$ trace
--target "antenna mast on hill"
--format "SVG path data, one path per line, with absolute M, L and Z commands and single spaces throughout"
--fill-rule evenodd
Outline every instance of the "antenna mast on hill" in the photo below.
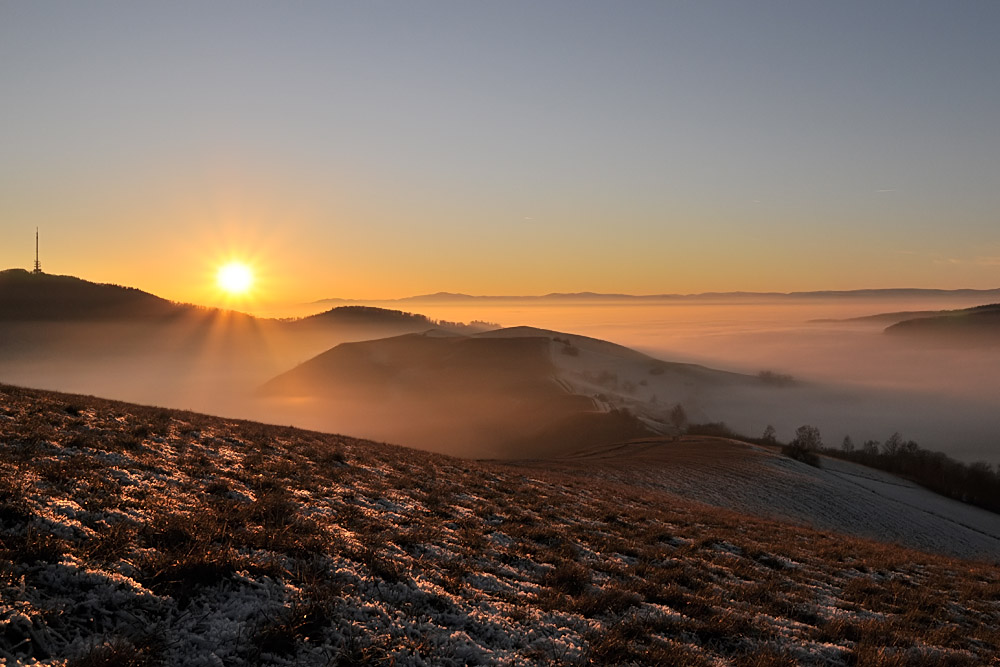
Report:
M 37 226 L 36 228 L 36 256 L 33 273 L 36 274 L 42 274 L 41 266 L 39 258 L 39 234 Z

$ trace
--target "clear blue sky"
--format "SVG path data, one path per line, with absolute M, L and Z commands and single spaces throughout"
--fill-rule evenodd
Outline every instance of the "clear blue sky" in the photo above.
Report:
M 230 255 L 254 262 L 268 299 L 301 300 L 330 296 L 389 297 L 442 290 L 497 294 L 587 290 L 637 293 L 883 287 L 998 287 L 1000 276 L 1000 1 L 959 2 L 168 2 L 0 2 L 0 267 L 30 266 L 35 225 L 42 228 L 45 270 L 137 286 L 174 299 L 205 302 L 213 264 Z

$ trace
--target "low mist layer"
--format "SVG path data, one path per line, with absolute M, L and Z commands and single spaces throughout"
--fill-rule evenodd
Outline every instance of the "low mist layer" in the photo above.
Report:
M 688 397 L 684 406 L 700 419 L 725 421 L 735 429 L 758 436 L 769 423 L 777 427 L 779 438 L 790 439 L 799 424 L 818 425 L 827 443 L 836 445 L 846 434 L 859 443 L 867 439 L 883 440 L 897 431 L 929 448 L 941 450 L 963 460 L 1000 460 L 1000 387 L 1000 346 L 933 345 L 884 333 L 891 320 L 840 321 L 886 313 L 944 310 L 977 306 L 977 294 L 939 295 L 890 299 L 856 296 L 804 299 L 729 298 L 677 303 L 573 303 L 561 306 L 539 305 L 537 301 L 468 304 L 432 302 L 410 304 L 431 316 L 449 319 L 478 317 L 508 325 L 524 324 L 601 338 L 640 350 L 663 360 L 694 363 L 752 375 L 765 371 L 794 377 L 800 388 L 798 392 L 731 392 Z
M 970 294 L 892 300 L 843 296 L 812 299 L 727 298 L 679 303 L 569 300 L 561 306 L 535 300 L 407 303 L 419 314 L 368 308 L 343 308 L 298 321 L 264 320 L 234 313 L 176 305 L 136 290 L 58 277 L 3 272 L 19 289 L 44 287 L 50 291 L 21 299 L 4 285 L 0 337 L 0 381 L 34 387 L 71 391 L 159 405 L 308 426 L 474 456 L 504 455 L 494 446 L 501 441 L 531 446 L 544 439 L 562 448 L 600 431 L 602 440 L 676 428 L 669 413 L 679 404 L 688 422 L 726 422 L 732 429 L 754 436 L 773 424 L 779 439 L 790 439 L 798 425 L 815 424 L 829 446 L 850 435 L 856 444 L 896 433 L 966 461 L 1000 459 L 1000 390 L 1000 346 L 928 343 L 883 332 L 898 316 L 870 317 L 888 313 L 921 316 L 940 310 L 972 306 Z M 478 351 L 455 360 L 428 359 L 418 373 L 419 352 L 413 348 L 393 363 L 407 371 L 375 384 L 369 372 L 341 367 L 336 390 L 285 395 L 282 404 L 260 402 L 258 387 L 342 343 L 438 330 L 444 335 L 468 334 L 488 328 L 486 322 L 539 327 L 548 341 L 548 362 L 532 356 L 477 360 Z M 524 367 L 533 364 L 534 389 L 494 382 L 510 369 Z M 480 370 L 474 385 L 448 387 L 453 369 L 476 370 Z M 702 369 L 686 376 L 648 365 L 653 361 L 672 365 L 699 364 Z M 596 338 L 633 348 L 646 355 L 614 345 L 602 348 Z M 616 415 L 595 425 L 593 414 Z

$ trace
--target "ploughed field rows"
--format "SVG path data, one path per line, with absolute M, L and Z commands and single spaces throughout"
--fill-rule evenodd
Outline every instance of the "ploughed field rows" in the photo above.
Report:
M 542 470 L 478 463 L 342 437 L 94 399 L 0 386 L 0 658 L 8 664 L 101 665 L 375 665 L 560 664 L 787 665 L 983 665 L 1000 655 L 1000 573 L 995 566 L 946 558 L 769 521 L 689 502 L 669 493 Z

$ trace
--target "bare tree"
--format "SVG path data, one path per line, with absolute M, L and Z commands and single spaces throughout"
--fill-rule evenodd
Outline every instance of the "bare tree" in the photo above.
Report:
M 796 437 L 792 442 L 782 448 L 784 454 L 792 458 L 816 467 L 820 467 L 819 450 L 823 445 L 819 429 L 810 425 L 802 425 L 796 431 Z
M 688 419 L 685 411 L 682 405 L 679 403 L 674 406 L 670 412 L 669 418 L 671 423 L 678 431 L 682 431 L 688 424 Z

